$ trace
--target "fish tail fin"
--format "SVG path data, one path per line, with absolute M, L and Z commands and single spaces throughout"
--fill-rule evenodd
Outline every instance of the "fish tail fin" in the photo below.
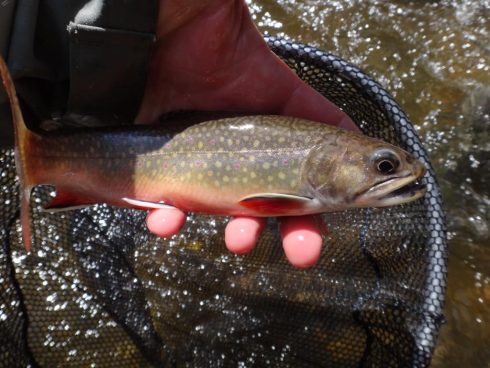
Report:
M 30 178 L 26 157 L 26 148 L 33 133 L 29 131 L 23 118 L 16 92 L 13 82 L 4 59 L 0 55 L 0 75 L 3 82 L 6 93 L 10 102 L 15 135 L 15 157 L 17 172 L 19 177 L 20 193 L 20 216 L 23 240 L 26 251 L 30 251 L 31 245 L 30 216 L 30 197 L 31 191 L 35 184 Z

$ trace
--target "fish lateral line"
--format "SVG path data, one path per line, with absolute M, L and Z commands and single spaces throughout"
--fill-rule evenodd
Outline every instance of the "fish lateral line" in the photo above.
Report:
M 65 159 L 67 158 L 75 160 L 82 160 L 93 159 L 98 160 L 102 159 L 111 160 L 111 159 L 120 160 L 136 158 L 155 157 L 161 157 L 172 156 L 176 154 L 186 155 L 189 154 L 201 155 L 206 154 L 229 154 L 230 152 L 236 154 L 244 154 L 267 153 L 300 152 L 312 150 L 312 147 L 300 147 L 296 148 L 284 148 L 261 150 L 240 150 L 232 151 L 234 150 L 225 151 L 227 150 L 215 151 L 194 151 L 190 150 L 182 151 L 173 151 L 153 153 L 140 153 L 121 155 L 117 156 L 107 155 L 94 156 L 90 155 L 84 156 L 76 155 L 52 155 L 36 154 L 36 158 L 51 159 Z

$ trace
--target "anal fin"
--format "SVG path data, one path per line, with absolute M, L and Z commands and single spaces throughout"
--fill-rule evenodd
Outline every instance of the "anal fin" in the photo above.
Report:
M 148 201 L 129 198 L 122 198 L 123 201 L 129 206 L 136 209 L 171 209 L 176 207 L 174 207 L 166 204 L 162 202 L 154 202 Z
M 61 188 L 56 188 L 56 196 L 49 202 L 45 205 L 43 209 L 47 212 L 56 212 L 65 211 L 82 208 L 92 205 L 97 203 L 97 201 L 84 195 L 80 193 L 72 192 L 68 190 Z

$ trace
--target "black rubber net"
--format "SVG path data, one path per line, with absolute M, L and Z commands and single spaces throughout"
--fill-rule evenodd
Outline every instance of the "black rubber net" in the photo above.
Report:
M 143 367 L 147 366 L 208 367 L 426 367 L 429 363 L 441 322 L 446 278 L 446 243 L 444 219 L 438 185 L 426 153 L 412 125 L 392 97 L 378 84 L 352 65 L 329 53 L 281 39 L 266 37 L 270 47 L 303 79 L 347 112 L 365 134 L 399 145 L 419 158 L 430 169 L 424 180 L 428 188 L 425 198 L 414 203 L 387 209 L 363 209 L 323 215 L 330 232 L 324 234 L 324 246 L 319 264 L 308 270 L 296 270 L 284 259 L 276 222 L 271 220 L 256 249 L 246 256 L 234 256 L 225 249 L 223 236 L 226 218 L 190 215 L 183 232 L 169 239 L 156 238 L 146 230 L 144 212 L 99 205 L 85 209 L 57 214 L 41 213 L 39 208 L 52 194 L 52 188 L 37 187 L 32 200 L 34 242 L 31 254 L 24 252 L 20 234 L 18 188 L 12 149 L 0 153 L 0 215 L 1 237 L 0 260 L 0 367 L 44 366 Z

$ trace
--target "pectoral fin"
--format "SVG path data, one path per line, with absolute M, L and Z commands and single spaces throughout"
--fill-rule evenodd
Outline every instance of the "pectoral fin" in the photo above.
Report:
M 249 208 L 261 213 L 268 214 L 266 213 L 275 214 L 282 214 L 286 215 L 292 212 L 297 212 L 303 208 L 307 208 L 312 202 L 312 198 L 290 194 L 276 193 L 258 193 L 243 198 L 238 202 L 244 207 Z

